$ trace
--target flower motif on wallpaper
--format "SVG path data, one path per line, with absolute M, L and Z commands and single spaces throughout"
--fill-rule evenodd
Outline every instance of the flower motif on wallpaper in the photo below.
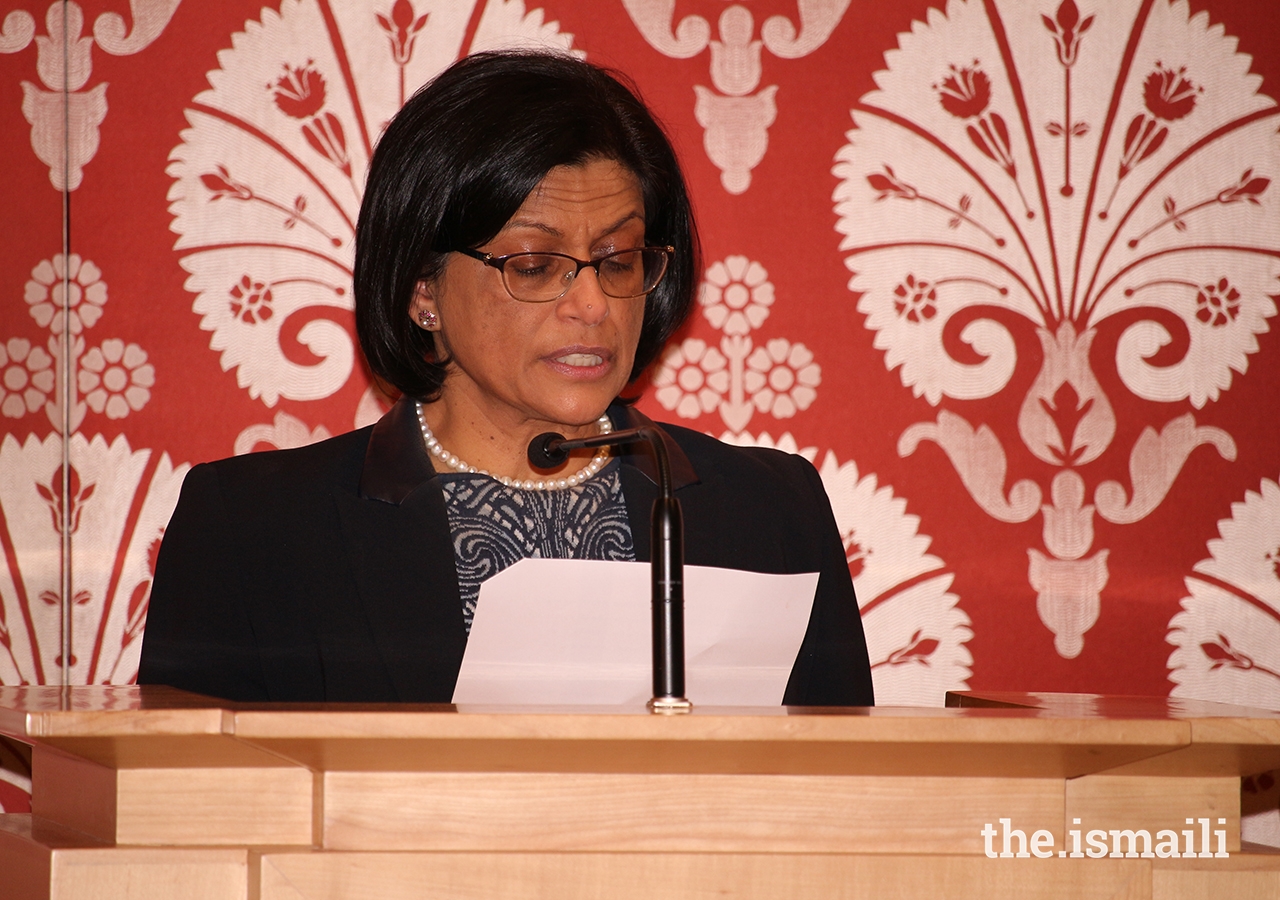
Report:
M 0 346 L 0 413 L 13 419 L 44 410 L 54 429 L 62 428 L 62 377 L 68 376 L 71 430 L 80 429 L 88 410 L 115 420 L 141 410 L 149 401 L 157 376 L 141 345 L 110 337 L 91 349 L 84 335 L 101 321 L 108 298 L 108 287 L 98 266 L 78 254 L 57 254 L 36 264 L 26 285 L 24 294 L 32 320 L 50 333 L 44 348 L 23 338 L 11 338 Z M 63 364 L 64 332 L 68 332 L 69 359 Z
M 311 59 L 303 66 L 283 65 L 283 72 L 270 87 L 276 107 L 288 117 L 302 121 L 301 130 L 306 141 L 315 152 L 335 166 L 349 178 L 352 174 L 345 133 L 341 122 L 334 113 L 323 109 L 326 99 L 326 87 L 324 78 L 314 66 Z
M 55 384 L 55 374 L 52 368 L 53 358 L 41 348 L 33 345 L 26 339 L 12 338 L 0 345 L 0 413 L 9 418 L 19 418 L 28 413 L 36 413 L 41 409 L 53 391 Z
M 939 409 L 935 419 L 907 427 L 899 441 L 899 454 L 916 454 L 924 441 L 938 445 L 983 514 L 1011 524 L 1043 516 L 1043 545 L 1028 547 L 1028 580 L 1059 655 L 1074 658 L 1099 615 L 1110 549 L 1094 547 L 1094 517 L 1123 526 L 1152 515 L 1201 445 L 1230 462 L 1237 452 L 1230 433 L 1197 420 L 1246 370 L 1280 295 L 1280 223 L 1273 179 L 1280 171 L 1279 111 L 1231 39 L 1180 0 L 1171 3 L 969 2 L 953 0 L 904 33 L 876 78 L 878 88 L 855 104 L 849 142 L 837 155 L 836 209 L 853 290 L 887 368 L 898 372 L 904 386 Z M 1038 59 L 1057 67 L 1056 90 L 1026 92 L 1025 61 Z M 1142 416 L 1138 437 L 1118 443 L 1117 398 L 1128 415 Z M 1073 90 L 1073 79 L 1117 71 L 1109 89 Z M 1128 479 L 1105 478 L 1087 468 L 1094 461 L 1126 462 Z M 1037 462 L 1009 475 L 1014 453 Z M 1169 403 L 1188 403 L 1194 412 L 1168 414 Z M 970 424 L 1013 420 L 1016 430 Z M 1013 379 L 1020 367 L 1034 377 Z
M 407 0 L 394 0 L 388 17 L 377 13 L 376 20 L 386 35 L 390 44 L 391 54 L 399 70 L 399 102 L 402 106 L 406 99 L 404 73 L 413 56 L 416 41 L 419 34 L 424 28 L 430 14 L 417 15 L 412 3 Z
M 49 329 L 57 336 L 69 327 L 72 334 L 79 335 L 86 328 L 93 327 L 101 316 L 107 299 L 107 286 L 101 279 L 102 273 L 94 263 L 82 260 L 78 254 L 65 255 L 59 252 L 50 260 L 41 261 L 33 270 L 25 288 L 25 299 L 29 307 L 29 313 L 40 327 Z
M 246 274 L 234 285 L 228 291 L 230 298 L 229 304 L 232 315 L 246 323 L 253 324 L 266 321 L 273 315 L 272 303 L 273 299 L 271 286 L 265 283 L 253 280 Z
M 664 407 L 684 418 L 693 418 L 715 411 L 728 391 L 730 380 L 727 358 L 713 346 L 698 338 L 689 338 L 669 349 L 664 357 L 663 364 L 654 377 L 655 397 Z
M 811 351 L 802 344 L 793 344 L 783 338 L 775 338 L 756 348 L 746 360 L 747 368 L 744 374 L 744 387 L 758 410 L 780 419 L 793 417 L 797 411 L 807 409 L 816 397 L 816 387 L 821 381 L 821 371 Z
M 1185 65 L 1175 71 L 1157 60 L 1143 84 L 1143 102 L 1145 109 L 1135 114 L 1127 127 L 1115 183 L 1104 207 L 1098 214 L 1099 219 L 1106 220 L 1111 203 L 1120 185 L 1134 168 L 1157 152 L 1169 136 L 1169 124 L 1184 118 L 1194 111 L 1203 88 L 1187 78 Z
M 147 354 L 138 345 L 118 339 L 109 339 L 89 351 L 80 359 L 79 387 L 89 407 L 96 413 L 105 412 L 108 418 L 117 419 L 125 417 L 131 411 L 138 411 L 150 400 L 150 389 L 155 383 L 155 368 L 147 362 Z
M 570 50 L 573 37 L 522 0 L 478 0 L 461 30 L 455 18 L 432 11 L 424 0 L 381 0 L 327 19 L 329 5 L 315 0 L 288 0 L 276 9 L 267 6 L 219 55 L 219 68 L 210 75 L 210 87 L 194 97 L 186 110 L 188 125 L 170 156 L 170 200 L 176 243 L 195 311 L 224 370 L 234 371 L 238 386 L 270 408 L 281 400 L 316 401 L 328 398 L 364 372 L 358 367 L 350 291 L 354 231 L 367 167 L 377 135 L 406 99 L 406 85 L 424 84 L 447 63 L 467 53 L 513 45 L 548 45 Z M 368 418 L 363 400 L 352 418 Z
M 1228 325 L 1239 316 L 1241 294 L 1232 284 L 1223 276 L 1217 283 L 1204 285 L 1196 295 L 1196 319 L 1212 327 L 1223 327 Z
M 909 271 L 903 280 L 892 290 L 895 297 L 894 308 L 898 315 L 912 322 L 926 321 L 933 318 L 937 313 L 937 285 L 923 279 L 918 280 Z
M 1012 150 L 1009 130 L 1004 118 L 997 112 L 990 109 L 992 94 L 992 82 L 975 59 L 971 65 L 962 67 L 950 66 L 950 73 L 934 86 L 943 109 L 952 116 L 966 122 L 965 131 L 971 143 L 985 156 L 998 164 L 1019 192 L 1019 199 L 1028 218 L 1035 218 L 1017 182 L 1017 165 Z M 971 197 L 961 198 L 961 209 L 952 220 L 957 224 L 971 203 Z M 1003 239 L 997 239 L 997 246 L 1003 246 Z
M 742 256 L 731 256 L 725 260 L 716 262 L 708 268 L 699 292 L 699 299 L 704 315 L 711 326 L 729 335 L 745 335 L 763 324 L 774 301 L 774 290 L 766 271 L 760 264 Z
M 780 419 L 790 418 L 814 402 L 822 372 L 811 351 L 803 344 L 776 337 L 757 345 L 751 334 L 765 324 L 775 300 L 775 290 L 763 265 L 744 256 L 734 255 L 708 266 L 699 294 L 703 317 L 723 334 L 716 348 L 699 338 L 690 338 L 668 349 L 654 374 L 655 400 L 682 418 L 695 418 L 716 412 L 731 432 L 743 432 L 757 412 Z

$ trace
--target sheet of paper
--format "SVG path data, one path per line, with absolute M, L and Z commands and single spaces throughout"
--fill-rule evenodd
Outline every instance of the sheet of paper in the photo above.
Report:
M 526 558 L 483 583 L 453 699 L 458 704 L 552 704 L 643 705 L 652 693 L 651 657 L 650 568 L 648 563 Z M 684 568 L 686 696 L 697 705 L 779 705 L 808 623 L 819 574 L 766 574 L 688 565 Z

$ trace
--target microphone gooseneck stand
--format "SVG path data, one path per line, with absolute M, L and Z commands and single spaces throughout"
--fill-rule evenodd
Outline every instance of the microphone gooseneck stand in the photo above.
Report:
M 679 502 L 674 496 L 668 455 L 660 432 L 652 426 L 639 427 L 585 438 L 570 440 L 555 432 L 544 433 L 534 438 L 528 449 L 529 462 L 536 468 L 547 469 L 562 464 L 572 449 L 607 446 L 647 441 L 655 454 L 659 476 L 659 496 L 654 501 L 651 517 L 652 652 L 653 695 L 647 705 L 652 712 L 670 714 L 691 711 L 692 704 L 685 696 L 685 677 L 683 587 L 683 564 L 684 550 L 682 514 Z

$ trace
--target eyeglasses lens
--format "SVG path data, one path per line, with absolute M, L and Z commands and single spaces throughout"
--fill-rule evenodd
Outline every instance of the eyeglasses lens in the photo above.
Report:
M 543 302 L 559 298 L 567 291 L 578 272 L 578 263 L 570 257 L 556 254 L 521 253 L 508 257 L 501 271 L 508 290 L 514 298 L 528 302 Z M 657 286 L 667 268 L 667 251 L 663 248 L 645 248 L 618 252 L 599 259 L 595 264 L 601 289 L 606 295 L 618 298 L 630 298 L 647 294 Z

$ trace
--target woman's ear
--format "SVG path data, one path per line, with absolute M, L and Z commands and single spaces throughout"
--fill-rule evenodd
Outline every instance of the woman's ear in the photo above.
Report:
M 414 294 L 409 307 L 409 314 L 414 323 L 426 331 L 435 332 L 440 330 L 440 319 L 431 284 L 424 279 L 417 283 Z

